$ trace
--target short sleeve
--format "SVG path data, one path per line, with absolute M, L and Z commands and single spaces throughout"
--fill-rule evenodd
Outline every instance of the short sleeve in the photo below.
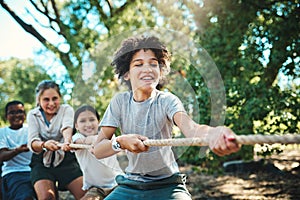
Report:
M 31 146 L 31 143 L 35 140 L 41 140 L 39 133 L 40 126 L 38 122 L 37 123 L 37 118 L 34 114 L 34 110 L 32 110 L 28 113 L 27 117 L 28 129 L 28 140 L 27 145 L 28 143 L 28 147 L 32 152 L 33 150 Z
M 0 149 L 8 147 L 7 146 L 6 141 L 4 136 L 5 132 L 5 129 L 7 128 L 0 128 Z
M 121 102 L 121 95 L 115 95 L 110 102 L 110 103 L 107 108 L 100 123 L 100 126 L 104 126 L 119 127 L 120 125 L 120 121 L 122 109 Z
M 74 110 L 70 105 L 66 104 L 64 104 L 64 106 L 62 118 L 62 125 L 60 131 L 62 132 L 64 129 L 69 128 L 73 128 L 74 118 Z
M 166 112 L 169 119 L 173 120 L 173 118 L 175 114 L 175 113 L 180 112 L 186 112 L 186 111 L 182 103 L 179 98 L 171 93 L 170 93 L 166 96 L 166 100 L 168 103 L 166 108 Z
M 72 137 L 72 141 L 74 142 L 79 139 L 85 138 L 82 134 L 78 133 L 75 133 Z

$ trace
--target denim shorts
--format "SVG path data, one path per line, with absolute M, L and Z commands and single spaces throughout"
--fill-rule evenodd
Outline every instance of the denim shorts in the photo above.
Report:
M 186 177 L 182 174 L 175 174 L 168 178 L 156 181 L 146 182 L 135 181 L 126 178 L 122 175 L 118 175 L 116 178 L 118 185 L 104 200 L 118 200 L 122 199 L 131 200 L 141 200 L 139 199 L 148 200 L 192 200 L 191 196 L 186 187 L 185 183 Z
M 31 198 L 35 198 L 35 194 L 34 189 L 31 183 L 30 176 L 30 172 L 13 172 L 6 175 L 2 178 L 2 199 L 5 200 L 11 200 L 9 199 L 17 200 L 22 200 Z

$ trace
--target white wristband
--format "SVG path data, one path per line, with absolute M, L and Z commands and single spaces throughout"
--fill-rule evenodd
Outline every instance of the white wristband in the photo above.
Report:
M 122 148 L 121 150 L 121 146 L 119 142 L 118 143 L 115 136 L 111 141 L 112 147 L 113 150 L 117 152 L 119 152 L 123 150 Z

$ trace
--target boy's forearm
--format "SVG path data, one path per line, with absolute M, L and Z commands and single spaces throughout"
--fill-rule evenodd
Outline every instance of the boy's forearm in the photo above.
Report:
M 92 152 L 95 156 L 95 157 L 99 159 L 108 157 L 113 155 L 117 153 L 117 152 L 112 149 L 112 147 L 111 140 L 107 139 L 104 139 L 99 142 L 98 141 L 98 140 L 93 144 L 94 148 L 93 146 Z
M 0 155 L 0 162 L 7 161 L 11 159 L 20 153 L 18 151 L 15 147 L 15 149 L 9 149 L 5 148 L 7 149 L 2 149 Z
M 204 138 L 202 139 L 206 138 L 210 130 L 212 130 L 213 127 L 206 125 L 204 125 L 198 124 L 194 122 L 190 122 L 190 126 L 187 126 L 183 132 L 185 136 L 185 137 L 190 138 L 195 137 Z

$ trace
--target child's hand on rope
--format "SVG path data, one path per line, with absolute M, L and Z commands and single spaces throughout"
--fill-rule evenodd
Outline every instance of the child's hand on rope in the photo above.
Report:
M 48 140 L 44 142 L 43 147 L 45 150 L 50 151 L 55 151 L 61 148 L 56 144 L 60 143 L 54 140 Z
M 144 145 L 143 141 L 149 139 L 146 137 L 141 135 L 135 134 L 128 134 L 120 136 L 119 137 L 118 135 L 117 140 L 120 144 L 122 149 L 125 149 L 129 151 L 134 153 L 138 153 L 148 151 L 149 147 Z
M 68 142 L 64 142 L 63 144 L 62 142 L 61 149 L 61 150 L 65 151 L 69 151 L 73 149 L 70 147 L 70 143 Z
M 23 144 L 20 146 L 15 148 L 15 149 L 18 153 L 27 152 L 29 151 L 29 149 L 27 145 L 28 144 Z
M 219 156 L 223 156 L 228 155 L 235 152 L 239 151 L 240 147 L 235 138 L 235 134 L 234 133 L 230 128 L 223 126 L 219 126 L 217 127 L 211 128 L 207 136 L 207 140 L 209 144 L 210 149 L 216 154 Z

